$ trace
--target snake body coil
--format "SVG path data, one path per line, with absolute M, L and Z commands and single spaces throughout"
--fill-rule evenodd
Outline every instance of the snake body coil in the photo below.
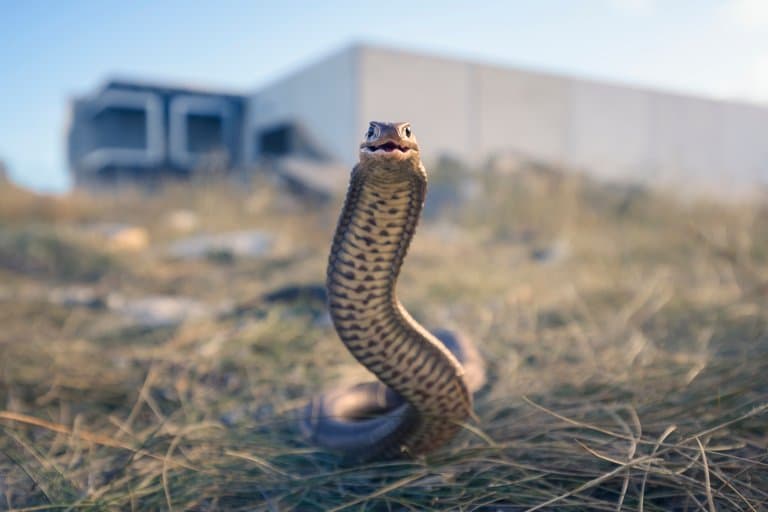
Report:
M 432 335 L 411 317 L 396 297 L 397 279 L 421 212 L 426 192 L 427 177 L 419 156 L 418 146 L 408 123 L 379 123 L 373 122 L 361 147 L 361 162 L 353 169 L 346 198 L 332 244 L 327 275 L 328 300 L 332 320 L 340 338 L 355 358 L 378 377 L 382 383 L 366 383 L 318 397 L 308 406 L 302 425 L 303 432 L 321 446 L 342 452 L 354 459 L 423 454 L 440 446 L 452 438 L 472 411 L 472 391 L 484 381 L 482 362 L 474 347 L 462 338 L 444 330 Z M 470 373 L 466 376 L 463 362 Z

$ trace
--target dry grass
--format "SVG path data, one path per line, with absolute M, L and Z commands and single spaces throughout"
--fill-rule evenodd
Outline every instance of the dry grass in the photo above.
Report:
M 173 187 L 153 196 L 40 198 L 11 188 L 0 190 L 0 483 L 0 510 L 541 510 L 765 510 L 768 501 L 768 207 L 685 201 L 634 187 L 611 187 L 535 168 L 509 176 L 482 174 L 477 185 L 480 195 L 440 209 L 436 202 L 416 237 L 400 286 L 403 301 L 425 324 L 458 327 L 474 335 L 490 364 L 491 381 L 475 400 L 479 419 L 447 448 L 422 460 L 342 467 L 334 457 L 303 443 L 294 428 L 294 411 L 321 388 L 367 378 L 322 319 L 323 305 L 308 301 L 269 306 L 257 298 L 282 284 L 322 282 L 327 248 L 339 204 L 306 207 L 276 193 L 270 184 L 258 181 L 248 190 L 215 183 Z M 101 295 L 181 295 L 212 303 L 232 301 L 234 313 L 157 329 L 131 327 L 107 309 L 54 305 L 47 300 L 50 288 L 84 283 Z M 182 207 L 199 215 L 198 232 L 259 228 L 276 234 L 275 247 L 263 258 L 173 261 L 161 249 L 179 235 L 165 222 L 170 212 Z M 135 254 L 109 251 L 84 228 L 91 222 L 130 222 L 147 228 L 152 246 Z M 432 192 L 468 190 L 459 173 L 434 171 Z

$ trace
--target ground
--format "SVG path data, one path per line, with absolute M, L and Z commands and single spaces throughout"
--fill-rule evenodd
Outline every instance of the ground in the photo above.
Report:
M 768 201 L 740 204 L 700 200 L 634 186 L 609 185 L 539 166 L 469 173 L 448 163 L 432 170 L 428 205 L 398 286 L 403 304 L 425 325 L 459 328 L 476 340 L 489 364 L 489 384 L 475 397 L 476 416 L 452 444 L 426 458 L 349 467 L 301 439 L 294 417 L 310 396 L 325 388 L 371 378 L 342 347 L 327 319 L 321 290 L 329 244 L 341 200 L 303 202 L 264 178 L 245 186 L 203 181 L 171 186 L 150 195 L 129 192 L 51 198 L 0 185 L 0 509 L 29 510 L 618 510 L 764 510 L 768 502 Z M 232 233 L 258 234 L 255 246 L 221 245 L 188 254 L 178 250 L 191 236 Z

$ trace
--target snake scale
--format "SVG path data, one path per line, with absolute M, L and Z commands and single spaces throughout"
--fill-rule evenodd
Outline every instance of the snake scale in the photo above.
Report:
M 306 408 L 299 424 L 305 436 L 323 448 L 340 452 L 350 459 L 359 460 L 421 455 L 438 448 L 453 437 L 472 413 L 472 394 L 485 380 L 483 363 L 475 347 L 465 337 L 443 330 L 430 333 L 412 318 L 396 297 L 396 285 L 405 256 L 415 231 L 426 195 L 427 175 L 420 158 L 419 147 L 409 123 L 371 122 L 360 148 L 360 161 L 352 171 L 346 198 L 333 239 L 327 271 L 328 304 L 333 324 L 341 340 L 356 359 L 378 377 L 381 382 L 365 383 L 317 396 Z

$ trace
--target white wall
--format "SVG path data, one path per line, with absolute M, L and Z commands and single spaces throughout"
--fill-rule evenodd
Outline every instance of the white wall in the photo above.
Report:
M 320 146 L 339 158 L 347 162 L 357 158 L 357 150 L 353 143 L 359 139 L 356 128 L 358 96 L 357 77 L 357 48 L 348 48 L 277 81 L 260 90 L 252 97 L 249 107 L 250 126 L 246 126 L 246 132 L 251 140 L 246 144 L 249 162 L 253 160 L 254 145 L 253 139 L 261 128 L 283 122 L 300 121 L 307 129 Z
M 472 68 L 478 85 L 475 91 L 479 122 L 480 152 L 478 156 L 480 163 L 492 155 L 502 153 L 513 153 L 560 164 L 566 154 L 566 126 L 568 121 L 567 102 L 567 83 L 560 79 L 546 75 L 475 64 Z
M 605 177 L 624 178 L 716 190 L 741 192 L 757 183 L 768 183 L 768 109 L 756 106 L 570 79 L 569 104 L 568 162 L 572 165 L 585 168 Z
M 498 153 L 515 153 L 548 162 L 581 168 L 602 177 L 658 182 L 662 181 L 703 188 L 744 189 L 759 183 L 768 184 L 768 107 L 719 101 L 487 65 L 466 61 L 428 56 L 369 46 L 349 48 L 264 89 L 254 97 L 253 123 L 263 126 L 280 120 L 301 119 L 322 144 L 349 167 L 357 160 L 357 148 L 369 120 L 411 121 L 427 162 L 446 154 L 477 164 Z
M 565 144 L 564 161 L 567 165 L 591 171 L 602 177 L 613 178 L 624 176 L 636 176 L 641 180 L 648 177 L 656 163 L 651 152 L 653 133 L 650 125 L 651 113 L 650 108 L 653 94 L 642 90 L 571 80 L 562 80 L 566 85 L 567 120 L 563 125 Z
M 408 121 L 412 123 L 415 135 L 427 157 L 443 154 L 464 158 L 473 153 L 473 145 L 479 142 L 473 130 L 477 123 L 476 112 L 471 101 L 475 96 L 468 75 L 468 65 L 452 60 L 396 52 L 370 47 L 363 47 L 360 57 L 360 111 L 355 125 L 361 139 L 369 121 Z

